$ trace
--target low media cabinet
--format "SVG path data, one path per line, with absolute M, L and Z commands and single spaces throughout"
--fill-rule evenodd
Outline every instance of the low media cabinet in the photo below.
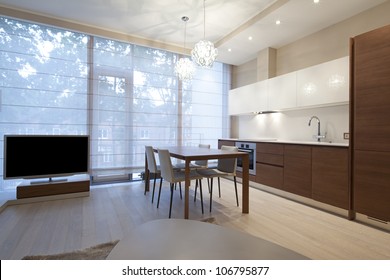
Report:
M 76 175 L 67 177 L 63 180 L 53 179 L 55 180 L 40 181 L 36 182 L 29 180 L 24 181 L 17 186 L 16 194 L 16 198 L 19 199 L 36 197 L 66 194 L 84 192 L 90 192 L 90 179 L 88 174 L 84 174 L 82 175 Z

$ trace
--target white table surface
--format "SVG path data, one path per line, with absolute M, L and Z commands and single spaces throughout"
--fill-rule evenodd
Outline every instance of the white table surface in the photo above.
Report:
M 240 260 L 244 259 L 271 260 L 300 260 L 308 258 L 293 251 L 276 244 L 243 232 L 204 222 L 184 219 L 161 219 L 148 222 L 137 227 L 127 236 L 118 242 L 109 255 L 107 259 L 112 260 L 200 260 L 204 259 L 215 260 Z

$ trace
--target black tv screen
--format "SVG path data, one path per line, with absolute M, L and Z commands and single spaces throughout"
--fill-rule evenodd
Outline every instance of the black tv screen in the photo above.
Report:
M 6 135 L 4 137 L 4 170 L 3 174 L 4 179 L 9 179 L 22 178 L 26 179 L 37 178 L 47 178 L 72 175 L 84 173 L 88 173 L 89 159 L 89 136 L 61 135 Z

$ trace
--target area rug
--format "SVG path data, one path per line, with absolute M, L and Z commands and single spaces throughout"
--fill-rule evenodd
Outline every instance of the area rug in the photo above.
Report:
M 101 244 L 88 248 L 71 252 L 49 255 L 38 255 L 26 256 L 21 259 L 24 260 L 105 260 L 111 251 L 120 240 L 115 241 Z M 215 224 L 217 224 L 216 218 L 212 217 L 211 217 L 200 220 L 200 221 Z
M 204 222 L 205 222 L 213 224 L 218 224 L 215 218 L 216 217 L 208 217 L 210 218 L 206 218 L 199 221 Z
M 63 253 L 51 255 L 43 255 L 25 256 L 22 260 L 105 260 L 106 258 L 114 247 L 120 240 L 116 240 L 116 241 L 100 244 L 86 249 Z

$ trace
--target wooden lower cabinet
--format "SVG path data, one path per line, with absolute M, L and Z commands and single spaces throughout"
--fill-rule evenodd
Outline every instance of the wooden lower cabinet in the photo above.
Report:
M 223 146 L 235 146 L 235 141 L 223 140 L 218 140 L 218 147 L 220 150 L 221 146 L 225 145 Z
M 315 200 L 344 209 L 349 209 L 349 183 L 348 168 L 349 164 L 348 159 L 348 149 L 344 148 L 328 147 L 312 147 L 312 198 Z
M 284 161 L 283 157 L 284 151 L 284 144 L 266 143 L 257 143 L 256 148 L 256 182 L 262 184 L 276 188 L 281 189 L 283 188 L 283 169 Z
M 256 176 L 251 175 L 250 180 L 271 187 L 314 200 L 343 209 L 351 210 L 351 202 L 349 171 L 349 147 L 337 146 L 308 145 L 302 144 L 264 143 L 257 143 L 256 158 Z M 357 206 L 364 213 L 375 214 L 367 209 L 368 205 L 375 200 L 376 194 L 367 195 L 368 188 L 361 186 L 360 190 L 354 195 L 360 197 Z M 378 178 L 379 184 L 378 188 L 385 188 L 384 184 L 390 181 L 390 154 L 386 163 L 388 168 L 381 173 L 382 181 Z M 381 214 L 371 215 L 378 218 L 384 217 L 384 213 L 387 213 L 387 220 L 390 214 L 390 203 L 388 203 L 375 210 Z M 387 201 L 390 201 L 390 187 L 386 187 L 386 191 L 378 191 L 378 193 L 385 194 L 382 198 Z M 220 144 L 228 145 L 230 141 L 219 141 Z M 371 175 L 372 171 L 366 166 L 364 169 Z M 359 171 L 364 176 L 364 172 Z
M 283 190 L 292 193 L 309 198 L 311 198 L 312 194 L 312 176 L 311 169 L 312 165 L 311 154 L 311 146 L 295 145 L 285 145 L 284 152 L 284 181 Z
M 262 184 L 276 188 L 281 189 L 283 188 L 283 167 L 270 165 L 266 164 L 258 163 L 256 165 L 256 182 Z
M 390 152 L 360 151 L 356 150 L 354 157 L 355 161 L 353 173 L 354 173 L 354 191 L 353 195 L 354 199 L 354 210 L 359 213 L 378 219 L 385 221 L 390 221 Z

